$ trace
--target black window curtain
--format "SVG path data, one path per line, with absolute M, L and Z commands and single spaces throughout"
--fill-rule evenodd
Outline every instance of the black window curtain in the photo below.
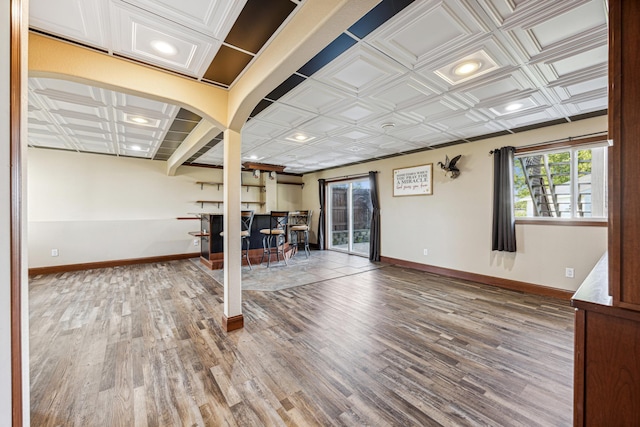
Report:
M 492 250 L 497 251 L 516 252 L 515 222 L 513 200 L 513 179 L 514 147 L 503 147 L 492 151 L 494 162 L 494 184 L 493 207 Z
M 326 228 L 325 223 L 325 213 L 326 205 L 325 207 L 326 197 L 325 198 L 326 190 L 326 186 L 325 179 L 318 179 L 319 191 L 319 196 L 320 208 L 319 215 L 318 230 L 317 237 L 319 250 L 325 250 L 325 232 Z
M 372 207 L 372 214 L 370 226 L 370 250 L 369 259 L 373 261 L 380 261 L 381 234 L 380 225 L 380 204 L 378 195 L 377 180 L 377 176 L 378 172 L 370 171 L 369 174 L 370 191 Z

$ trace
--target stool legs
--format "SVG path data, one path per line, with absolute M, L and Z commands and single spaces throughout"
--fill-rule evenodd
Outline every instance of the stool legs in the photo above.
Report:
M 303 235 L 303 242 L 305 255 L 308 260 L 310 253 L 309 242 L 308 235 L 309 237 L 308 230 L 294 230 L 290 235 L 291 240 L 290 245 L 293 246 L 292 253 L 291 257 L 295 256 L 298 252 L 300 239 L 300 233 L 304 234 Z
M 310 255 L 309 240 L 309 234 L 308 230 L 305 230 L 304 233 L 304 247 L 306 258 L 308 259 Z
M 252 270 L 252 266 L 251 266 L 249 254 L 250 248 L 250 242 L 248 238 L 243 238 L 243 243 L 246 242 L 245 257 L 250 270 Z
M 288 265 L 284 251 L 285 236 L 281 234 L 277 235 L 272 235 L 270 234 L 263 237 L 263 253 L 260 264 L 262 264 L 265 254 L 267 255 L 267 267 L 270 267 L 270 260 L 272 252 L 271 250 L 273 241 L 275 237 L 275 245 L 277 262 L 279 262 L 279 257 L 281 253 L 286 266 Z M 282 249 L 280 250 L 280 246 Z

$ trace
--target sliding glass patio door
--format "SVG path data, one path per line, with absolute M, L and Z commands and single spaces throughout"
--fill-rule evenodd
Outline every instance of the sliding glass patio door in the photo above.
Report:
M 366 178 L 357 180 L 336 182 L 328 184 L 328 238 L 328 248 L 359 255 L 369 256 L 370 226 L 372 211 L 369 180 Z

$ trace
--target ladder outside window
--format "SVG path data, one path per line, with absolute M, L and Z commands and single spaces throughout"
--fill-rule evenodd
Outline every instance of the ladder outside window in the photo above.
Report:
M 606 188 L 607 169 L 606 164 L 606 146 L 588 148 L 576 147 L 558 151 L 540 152 L 517 156 L 514 168 L 514 199 L 517 217 L 587 218 L 606 218 L 607 213 Z

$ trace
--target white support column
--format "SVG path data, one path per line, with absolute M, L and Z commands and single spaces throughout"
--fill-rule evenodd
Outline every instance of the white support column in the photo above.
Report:
M 224 217 L 223 221 L 224 239 L 223 249 L 224 253 L 224 304 L 223 327 L 228 331 L 243 328 L 241 276 L 241 220 L 240 216 L 241 206 L 241 132 L 227 129 L 224 133 Z

